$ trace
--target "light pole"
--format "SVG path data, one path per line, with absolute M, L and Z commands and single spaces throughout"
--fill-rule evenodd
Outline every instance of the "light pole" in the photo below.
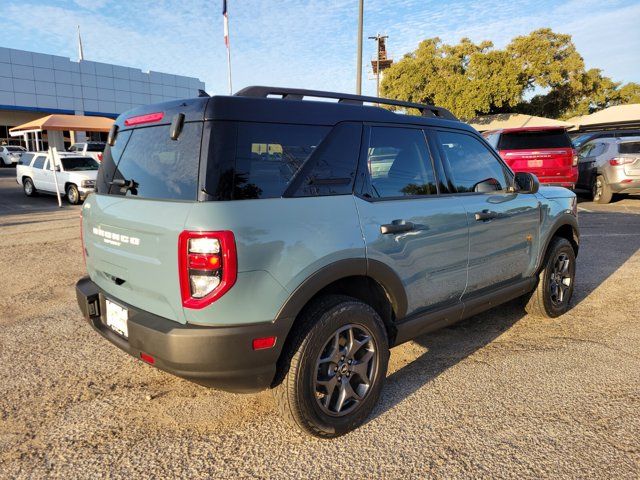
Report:
M 356 89 L 356 93 L 361 96 L 362 86 L 362 58 L 363 36 L 363 6 L 364 0 L 359 0 L 359 8 L 358 31 L 357 54 L 357 70 Z

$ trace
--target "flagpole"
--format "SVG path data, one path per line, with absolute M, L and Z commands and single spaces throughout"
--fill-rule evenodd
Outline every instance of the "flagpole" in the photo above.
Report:
M 229 31 L 229 22 L 228 13 L 227 0 L 223 0 L 223 7 L 224 29 L 224 35 L 227 52 L 228 74 L 228 81 L 229 95 L 233 95 L 232 83 L 231 60 L 230 38 Z
M 227 47 L 227 53 L 228 73 L 228 82 L 229 94 L 233 96 L 232 83 L 231 62 L 231 60 L 230 43 Z
M 79 59 L 80 61 L 84 60 L 84 56 L 82 43 L 80 30 L 80 26 L 78 25 L 77 24 L 78 42 L 78 51 Z

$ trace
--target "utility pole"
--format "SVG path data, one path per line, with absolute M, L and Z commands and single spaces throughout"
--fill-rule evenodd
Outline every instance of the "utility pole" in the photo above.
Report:
M 387 35 L 382 35 L 378 34 L 374 37 L 369 37 L 369 40 L 376 40 L 376 58 L 370 63 L 373 68 L 373 73 L 376 77 L 376 97 L 380 97 L 380 60 L 384 60 L 379 57 L 384 49 L 384 44 L 385 40 L 390 37 Z M 383 48 L 380 47 L 382 43 Z M 386 49 L 385 51 L 385 58 L 386 56 Z
M 363 37 L 363 13 L 364 5 L 363 7 L 364 0 L 359 0 L 359 7 L 358 30 L 357 55 L 357 69 L 356 92 L 360 96 L 362 92 L 362 59 Z
M 386 40 L 389 36 L 378 34 L 375 36 L 368 37 L 368 38 L 376 41 L 376 54 L 375 59 L 371 61 L 373 70 L 376 78 L 376 96 L 380 97 L 380 80 L 382 71 L 390 67 L 393 62 L 393 60 L 387 56 L 386 45 Z

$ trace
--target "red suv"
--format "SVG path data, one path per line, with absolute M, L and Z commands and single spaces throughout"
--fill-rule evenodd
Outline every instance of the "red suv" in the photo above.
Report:
M 486 140 L 498 151 L 500 155 L 514 172 L 529 172 L 535 174 L 541 183 L 566 187 L 573 189 L 578 179 L 577 156 L 570 139 L 564 127 L 523 127 L 489 131 L 482 133 Z

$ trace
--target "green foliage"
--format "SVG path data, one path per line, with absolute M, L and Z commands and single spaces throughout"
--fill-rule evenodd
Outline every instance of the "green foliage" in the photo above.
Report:
M 585 70 L 584 62 L 569 35 L 555 33 L 546 27 L 515 38 L 503 49 L 496 49 L 489 40 L 476 44 L 464 37 L 457 45 L 443 44 L 439 38 L 432 38 L 422 41 L 416 50 L 406 55 L 386 71 L 381 86 L 381 94 L 386 97 L 422 103 L 435 104 L 449 109 L 460 118 L 467 119 L 483 114 L 518 112 L 556 118 L 587 114 L 611 105 L 640 102 L 640 85 L 632 83 L 623 86 L 602 75 L 599 69 Z

